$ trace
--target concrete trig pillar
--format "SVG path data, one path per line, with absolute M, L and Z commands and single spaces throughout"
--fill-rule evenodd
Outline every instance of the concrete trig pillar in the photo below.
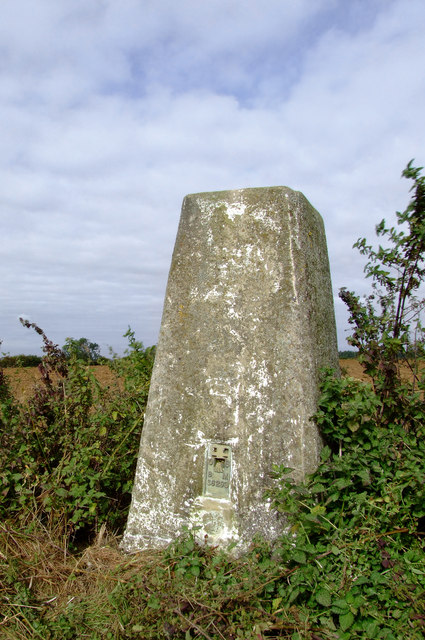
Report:
M 264 491 L 273 484 L 269 474 L 274 463 L 292 467 L 298 480 L 316 468 L 322 440 L 310 418 L 317 408 L 319 369 L 326 365 L 338 368 L 338 360 L 333 302 L 324 227 L 320 216 L 302 194 L 283 186 L 189 195 L 185 197 L 171 266 L 130 511 L 122 546 L 128 551 L 165 545 L 178 536 L 184 526 L 196 526 L 198 538 L 223 546 L 232 539 L 243 550 L 257 532 L 270 540 L 281 534 L 285 522 L 264 503 Z

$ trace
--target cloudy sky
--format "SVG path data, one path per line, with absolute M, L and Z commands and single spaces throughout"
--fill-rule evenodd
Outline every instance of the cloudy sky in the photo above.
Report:
M 375 223 L 407 205 L 409 182 L 399 177 L 410 158 L 425 165 L 425 2 L 421 0 L 181 0 L 2 0 L 0 7 L 0 335 L 3 353 L 39 353 L 40 337 L 18 324 L 21 314 L 38 323 L 52 340 L 62 345 L 67 336 L 84 337 L 121 352 L 126 342 L 122 337 L 129 324 L 146 346 L 157 342 L 165 288 L 183 197 L 188 193 L 282 184 L 301 191 L 325 218 L 340 346 L 344 349 L 348 318 L 337 292 L 342 285 L 359 292 L 364 291 L 363 260 L 351 246 L 360 235 L 373 239 Z

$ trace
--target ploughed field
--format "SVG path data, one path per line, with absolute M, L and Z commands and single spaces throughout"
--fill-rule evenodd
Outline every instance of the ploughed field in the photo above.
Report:
M 3 369 L 13 395 L 17 400 L 24 401 L 29 397 L 35 384 L 39 383 L 41 379 L 40 374 L 37 367 L 30 367 L 14 368 L 12 367 Z M 91 368 L 96 378 L 102 386 L 112 388 L 119 388 L 119 380 L 108 366 L 96 366 Z
M 3 370 L 10 385 L 12 392 L 16 399 L 22 401 L 28 398 L 34 385 L 40 380 L 40 375 L 37 367 L 28 367 L 24 368 L 4 368 Z M 92 367 L 91 369 L 99 382 L 103 387 L 108 387 L 112 390 L 119 387 L 120 381 L 107 365 Z M 361 364 L 355 359 L 341 359 L 339 362 L 343 375 L 349 376 L 363 380 L 369 379 L 364 373 Z M 407 379 L 410 377 L 407 367 L 404 373 Z
M 34 385 L 41 379 L 37 367 L 27 367 L 25 368 L 6 368 L 3 370 L 10 385 L 12 392 L 16 399 L 22 401 L 28 398 Z M 119 385 L 119 381 L 114 373 L 113 373 L 107 365 L 92 367 L 92 371 L 101 385 L 112 389 Z M 363 372 L 361 365 L 354 359 L 345 359 L 340 361 L 340 365 L 344 375 L 348 375 L 360 379 L 367 379 Z

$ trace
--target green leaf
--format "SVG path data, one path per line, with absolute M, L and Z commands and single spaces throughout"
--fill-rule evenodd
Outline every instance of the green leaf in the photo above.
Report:
M 319 515 L 324 515 L 326 512 L 326 508 L 322 505 L 315 505 L 311 510 L 311 514 L 316 516 Z
M 200 573 L 200 567 L 195 565 L 190 568 L 190 572 L 193 576 L 198 577 L 199 577 Z
M 332 611 L 337 614 L 342 614 L 348 611 L 349 607 L 345 599 L 337 599 L 332 602 Z
M 354 621 L 354 616 L 350 611 L 346 613 L 339 615 L 339 623 L 342 630 L 343 631 L 345 631 L 350 628 Z
M 297 586 L 290 591 L 288 601 L 287 599 L 287 604 L 289 605 L 293 603 L 297 598 L 300 594 L 300 590 Z
M 330 592 L 326 589 L 322 588 L 317 591 L 315 598 L 316 596 L 316 601 L 323 606 L 328 607 L 331 605 L 331 597 Z
M 357 471 L 358 478 L 359 476 L 362 481 L 363 485 L 365 486 L 369 485 L 371 481 L 369 469 L 361 469 L 358 473 Z
M 305 564 L 307 560 L 307 558 L 305 552 L 299 549 L 295 549 L 292 555 L 292 560 L 297 563 L 300 564 Z
M 325 491 L 325 487 L 324 484 L 320 483 L 315 483 L 310 489 L 311 493 L 321 493 Z
M 352 484 L 352 480 L 348 478 L 342 477 L 336 481 L 334 486 L 339 490 L 341 490 L 351 485 Z
M 148 604 L 149 607 L 155 610 L 159 610 L 161 607 L 161 602 L 156 596 L 152 595 L 149 599 L 147 604 Z
M 329 458 L 331 454 L 331 450 L 330 447 L 327 446 L 323 447 L 323 448 L 320 453 L 320 457 L 323 462 L 326 462 Z
M 365 627 L 365 631 L 366 635 L 367 638 L 372 639 L 376 638 L 379 628 L 377 622 L 373 621 L 374 622 L 368 622 Z

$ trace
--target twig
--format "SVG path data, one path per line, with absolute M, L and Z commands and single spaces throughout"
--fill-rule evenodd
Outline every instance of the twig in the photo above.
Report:
M 189 619 L 184 616 L 177 608 L 173 611 L 182 618 L 189 626 L 193 628 L 206 638 L 208 640 L 212 640 L 212 638 L 200 627 Z
M 194 603 L 195 604 L 202 609 L 207 609 L 212 612 L 226 620 L 225 616 L 219 611 L 218 611 L 214 608 L 204 603 L 199 602 L 191 597 L 190 604 Z
M 14 603 L 8 602 L 7 604 L 8 606 L 19 607 L 34 609 L 35 609 L 39 610 L 43 608 L 41 606 L 27 605 L 19 603 Z
M 214 627 L 216 631 L 220 636 L 223 640 L 227 640 L 226 639 L 222 634 L 214 622 L 212 622 L 212 626 Z

